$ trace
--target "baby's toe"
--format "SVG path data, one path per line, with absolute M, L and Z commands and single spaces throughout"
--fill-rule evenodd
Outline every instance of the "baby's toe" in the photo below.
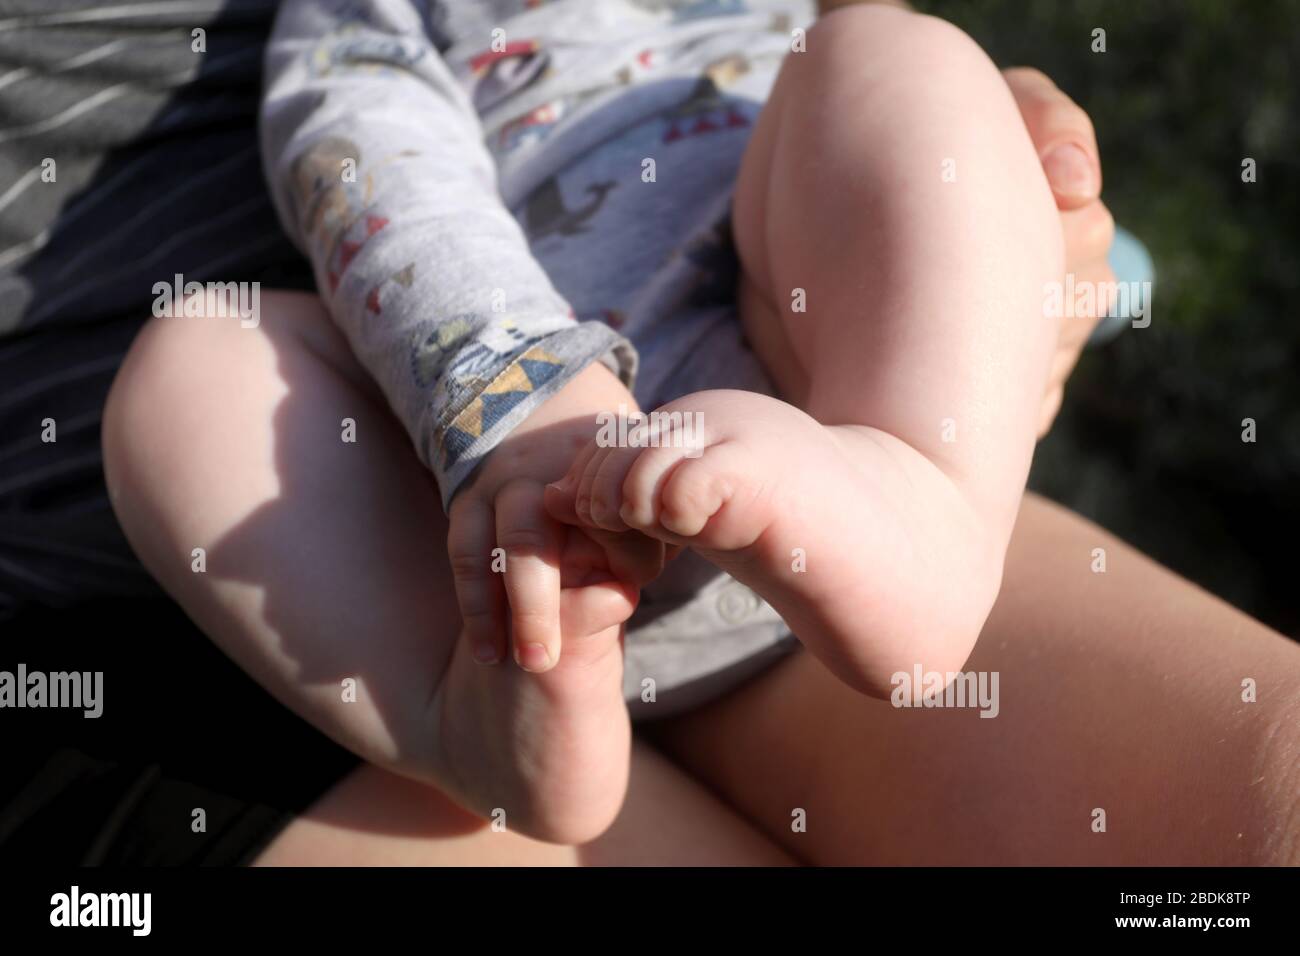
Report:
M 623 486 L 627 476 L 639 455 L 640 450 L 633 448 L 612 448 L 601 458 L 593 462 L 595 473 L 591 483 L 589 511 L 591 523 L 600 528 L 611 531 L 628 531 L 629 526 L 620 515 L 623 504 Z
M 659 503 L 660 487 L 668 473 L 682 457 L 681 449 L 662 447 L 643 448 L 633 458 L 621 487 L 621 498 L 620 517 L 631 528 L 653 535 L 661 531 L 659 524 Z
M 578 479 L 575 495 L 575 510 L 580 521 L 590 526 L 597 526 L 592 515 L 592 493 L 601 463 L 614 449 L 599 446 L 587 461 Z
M 704 458 L 683 458 L 665 482 L 661 499 L 659 522 L 666 530 L 682 537 L 693 537 L 699 534 L 730 495 L 727 480 Z

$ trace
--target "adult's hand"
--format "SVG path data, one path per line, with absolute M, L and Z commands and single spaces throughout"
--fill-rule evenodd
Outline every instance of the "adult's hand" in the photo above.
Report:
M 1113 218 L 1100 198 L 1102 179 L 1100 160 L 1093 127 L 1088 115 L 1039 70 L 1019 67 L 1005 70 L 1003 74 L 1018 105 L 1031 138 L 1037 150 L 1061 214 L 1066 247 L 1066 271 L 1074 275 L 1076 283 L 1095 283 L 1098 289 L 1107 288 L 1115 279 L 1106 259 L 1114 234 Z M 1041 411 L 1039 437 L 1047 433 L 1061 405 L 1065 381 L 1073 369 L 1087 340 L 1109 303 L 1099 295 L 1092 298 L 1097 305 L 1091 314 L 1069 316 L 1062 322 L 1061 333 Z

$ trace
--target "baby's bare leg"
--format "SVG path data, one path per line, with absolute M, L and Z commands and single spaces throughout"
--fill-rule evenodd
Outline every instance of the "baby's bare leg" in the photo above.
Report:
M 973 42 L 947 23 L 890 8 L 854 6 L 826 16 L 808 33 L 807 51 L 789 54 L 745 154 L 734 198 L 733 230 L 744 269 L 740 306 L 748 334 L 788 402 L 748 393 L 705 390 L 658 408 L 660 422 L 698 421 L 697 455 L 661 436 L 646 450 L 605 449 L 556 494 L 572 494 L 578 519 L 613 531 L 628 526 L 693 549 L 763 595 L 811 651 L 855 688 L 886 695 L 900 670 L 954 671 L 965 662 L 997 593 L 1005 551 L 1035 442 L 1038 412 L 1059 330 L 1043 311 L 1044 287 L 1063 273 L 1063 241 L 1058 213 L 1020 114 L 1000 74 Z
M 1032 453 L 1040 398 L 1057 338 L 1056 322 L 1043 317 L 1043 286 L 1063 274 L 1063 242 L 1058 214 L 1023 122 L 1001 75 L 973 42 L 947 23 L 890 8 L 854 6 L 826 16 L 808 34 L 806 52 L 789 53 L 744 157 L 734 199 L 733 230 L 744 269 L 739 305 L 750 338 L 789 404 L 750 393 L 707 391 L 684 396 L 657 410 L 661 422 L 697 421 L 696 454 L 661 436 L 645 451 L 603 450 L 558 493 L 573 495 L 578 519 L 614 531 L 626 525 L 692 548 L 762 594 L 810 649 L 842 679 L 867 692 L 888 693 L 893 675 L 916 666 L 945 673 L 963 665 L 997 593 L 1005 549 Z
M 115 383 L 104 418 L 106 476 L 116 513 L 145 566 L 215 642 L 273 695 L 332 738 L 377 766 L 437 786 L 482 817 L 501 809 L 510 830 L 562 842 L 588 840 L 613 818 L 623 797 L 630 732 L 621 691 L 621 653 L 616 639 L 563 691 L 541 695 L 543 677 L 552 691 L 566 674 L 530 675 L 515 667 L 486 667 L 472 660 L 468 641 L 459 640 L 460 622 L 447 551 L 447 526 L 437 489 L 406 436 L 315 296 L 264 292 L 259 327 L 244 329 L 232 318 L 156 318 L 140 333 Z M 536 767 L 562 769 L 537 780 Z
M 996 520 L 1000 534 L 1009 534 L 1035 439 L 1036 413 L 1058 329 L 1043 313 L 1044 285 L 1063 275 L 1063 245 L 1058 214 L 1024 124 L 1001 75 L 973 41 L 944 21 L 886 7 L 860 6 L 837 11 L 819 20 L 808 36 L 807 51 L 789 55 L 745 157 L 735 197 L 734 230 L 747 281 L 742 291 L 742 316 L 758 348 L 788 396 L 824 424 L 864 425 L 905 444 L 954 479 L 973 506 Z
M 705 392 L 670 403 L 669 411 L 699 412 L 709 437 L 703 460 L 674 469 L 651 496 L 642 488 L 655 466 L 630 472 L 623 496 L 648 502 L 627 519 L 638 527 L 665 527 L 766 597 L 810 648 L 840 676 L 866 691 L 886 692 L 892 674 L 917 664 L 946 673 L 963 663 L 996 596 L 1003 558 L 1035 443 L 1038 407 L 1058 333 L 1056 320 L 1044 315 L 1044 289 L 1064 271 L 1059 216 L 1024 124 L 1001 75 L 973 41 L 945 22 L 887 7 L 846 8 L 823 18 L 808 34 L 807 51 L 789 54 L 744 158 L 734 200 L 733 230 L 744 269 L 739 302 L 748 334 L 785 397 L 812 417 L 800 418 L 759 400 Z M 596 481 L 592 516 L 611 492 Z
M 454 647 L 458 619 L 445 554 L 446 523 L 434 489 L 404 447 L 402 436 L 314 296 L 271 293 L 261 296 L 261 325 L 243 329 L 234 318 L 160 318 L 148 323 L 137 338 L 114 384 L 105 413 L 104 438 L 107 482 L 115 510 L 142 562 L 203 630 L 269 691 L 346 747 L 383 766 L 428 766 L 432 761 L 432 715 L 423 712 Z M 344 442 L 344 418 L 355 421 L 357 442 Z M 344 702 L 345 679 L 356 682 L 355 702 Z M 384 533 L 405 524 L 413 533 Z

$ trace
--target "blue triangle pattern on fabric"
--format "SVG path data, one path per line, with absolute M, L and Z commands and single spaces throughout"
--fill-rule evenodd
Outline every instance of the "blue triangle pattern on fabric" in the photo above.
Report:
M 487 434 L 491 427 L 497 423 L 507 413 L 531 393 L 520 391 L 512 391 L 494 394 L 484 394 L 479 397 L 483 405 L 482 420 L 482 433 Z
M 458 428 L 452 427 L 445 432 L 443 443 L 444 461 L 445 467 L 455 463 L 461 456 L 475 441 L 475 437 Z
M 519 363 L 535 389 L 539 388 L 552 379 L 561 371 L 562 366 L 557 363 L 528 359 L 521 359 Z

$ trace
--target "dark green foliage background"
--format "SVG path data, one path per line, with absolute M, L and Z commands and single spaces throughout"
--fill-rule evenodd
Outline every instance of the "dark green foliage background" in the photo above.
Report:
M 1053 432 L 1040 447 L 1030 486 L 1090 517 L 1162 562 L 1292 636 L 1300 636 L 1300 596 L 1295 580 L 1300 529 L 1300 308 L 1300 85 L 1300 2 L 1095 0 L 1067 3 L 985 0 L 967 3 L 919 0 L 917 7 L 957 23 L 979 41 L 1001 67 L 1023 64 L 1040 68 L 1089 112 L 1096 126 L 1105 170 L 1105 199 L 1119 222 L 1141 237 L 1153 254 L 1158 274 L 1149 329 L 1128 329 L 1114 343 L 1084 354 Z M 1257 443 L 1242 443 L 1242 422 L 1247 416 L 1257 421 Z M 1257 160 L 1257 182 L 1241 182 L 1243 158 Z M 1092 30 L 1106 29 L 1106 53 L 1092 53 Z

